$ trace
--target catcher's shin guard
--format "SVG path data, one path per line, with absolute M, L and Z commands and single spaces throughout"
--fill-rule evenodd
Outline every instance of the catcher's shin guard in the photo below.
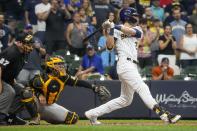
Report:
M 77 123 L 77 122 L 79 118 L 78 114 L 77 114 L 74 112 L 68 112 L 66 117 L 65 120 L 65 124 L 73 124 Z

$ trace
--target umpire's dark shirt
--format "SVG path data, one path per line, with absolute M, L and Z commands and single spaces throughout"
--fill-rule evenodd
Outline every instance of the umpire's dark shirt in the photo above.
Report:
M 22 68 L 24 64 L 24 59 L 23 54 L 19 51 L 18 47 L 15 44 L 10 47 L 6 48 L 3 52 L 0 53 L 0 65 L 2 69 L 2 80 L 12 85 L 14 81 L 14 78 L 16 78 Z
M 65 27 L 64 29 L 65 24 L 64 26 L 65 18 L 65 13 L 61 10 L 57 10 L 57 12 L 56 13 L 50 12 L 50 13 L 46 21 L 46 40 L 65 40 L 64 35 L 64 31 Z

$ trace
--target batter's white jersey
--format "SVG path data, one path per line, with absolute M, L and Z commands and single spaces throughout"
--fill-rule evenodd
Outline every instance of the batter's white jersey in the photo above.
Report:
M 137 44 L 140 38 L 136 38 L 141 36 L 142 39 L 142 32 L 141 27 L 137 26 L 132 28 L 138 31 L 135 32 L 137 32 L 136 37 L 131 35 L 129 36 L 118 30 L 114 29 L 113 32 L 113 37 L 117 39 L 115 45 L 116 43 L 116 47 L 118 54 L 119 59 L 117 63 L 117 71 L 119 78 L 121 82 L 121 90 L 120 97 L 114 99 L 96 108 L 90 110 L 86 112 L 86 115 L 91 115 L 97 117 L 102 115 L 113 111 L 127 106 L 131 104 L 133 100 L 134 93 L 137 92 L 143 101 L 147 106 L 149 109 L 153 109 L 154 105 L 158 104 L 152 96 L 148 87 L 143 81 L 139 73 L 137 68 L 137 64 L 132 61 L 135 60 L 137 61 Z M 141 35 L 139 35 L 139 30 L 141 33 Z M 129 59 L 126 58 L 131 58 Z
M 127 57 L 137 61 L 137 53 L 138 43 L 139 39 L 141 39 L 143 34 L 142 30 L 140 26 L 135 26 L 137 27 L 132 27 L 135 29 L 141 32 L 141 38 L 139 38 L 133 37 L 135 36 L 130 36 L 123 34 L 124 33 L 116 29 L 114 29 L 113 36 L 117 39 L 115 45 L 116 43 L 116 47 L 118 54 L 119 57 Z

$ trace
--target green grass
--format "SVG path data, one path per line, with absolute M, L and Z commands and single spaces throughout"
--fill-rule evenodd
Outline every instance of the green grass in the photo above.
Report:
M 105 124 L 104 125 L 98 126 L 91 126 L 87 120 L 81 120 L 75 125 L 52 125 L 44 123 L 41 124 L 43 125 L 35 126 L 8 126 L 0 127 L 0 131 L 197 131 L 197 120 L 183 120 L 176 124 L 170 125 L 163 124 L 161 121 L 157 120 L 103 120 L 101 121 Z

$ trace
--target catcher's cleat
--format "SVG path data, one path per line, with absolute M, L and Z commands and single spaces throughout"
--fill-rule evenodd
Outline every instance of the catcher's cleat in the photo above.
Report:
M 87 110 L 85 113 L 86 119 L 87 117 L 90 121 L 91 125 L 101 125 L 102 123 L 96 119 L 98 118 L 94 116 L 92 116 Z
M 40 115 L 38 114 L 39 115 L 33 118 L 32 117 L 32 121 L 31 119 L 28 124 L 31 125 L 40 125 Z

